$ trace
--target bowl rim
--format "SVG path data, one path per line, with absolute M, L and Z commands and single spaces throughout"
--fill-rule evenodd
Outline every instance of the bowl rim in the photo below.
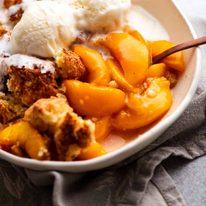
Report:
M 20 157 L 14 155 L 0 149 L 0 158 L 5 160 L 16 165 L 31 169 L 35 168 L 35 170 L 44 171 L 49 171 L 53 170 L 58 171 L 67 171 L 76 173 L 86 171 L 96 170 L 111 166 L 112 165 L 124 160 L 138 152 L 138 150 L 132 154 L 128 155 L 128 150 L 134 150 L 134 147 L 138 145 L 144 144 L 144 142 L 148 142 L 152 135 L 157 136 L 153 141 L 157 139 L 159 136 L 161 134 L 177 120 L 188 106 L 194 95 L 197 87 L 201 72 L 201 53 L 199 48 L 196 48 L 194 52 L 197 58 L 195 68 L 196 68 L 193 80 L 186 95 L 177 108 L 175 112 L 169 116 L 164 119 L 164 121 L 160 121 L 157 125 L 150 129 L 149 134 L 146 132 L 140 136 L 142 138 L 137 138 L 133 140 L 129 143 L 122 147 L 114 151 L 103 156 L 99 157 L 89 160 L 69 162 L 59 161 L 42 161 Z M 197 38 L 196 33 L 191 24 L 178 4 L 174 0 L 170 0 L 184 20 L 190 31 L 193 38 Z

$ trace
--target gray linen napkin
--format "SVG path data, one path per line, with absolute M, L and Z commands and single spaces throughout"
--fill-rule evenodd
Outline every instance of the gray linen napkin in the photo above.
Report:
M 124 206 L 128 205 L 149 206 L 184 206 L 186 204 L 182 196 L 177 189 L 174 181 L 168 173 L 166 169 L 172 156 L 188 159 L 193 159 L 206 154 L 206 118 L 205 114 L 206 102 L 205 82 L 206 78 L 206 73 L 203 71 L 201 80 L 195 96 L 191 104 L 179 120 L 162 135 L 159 139 L 144 150 L 128 159 L 112 167 L 103 170 L 80 174 L 74 174 L 62 173 L 54 171 L 48 172 L 39 172 L 28 170 L 26 172 L 22 169 L 4 162 L 0 162 L 0 205 L 26 205 L 30 206 L 41 205 L 46 205 L 71 206 L 89 206 L 117 205 Z M 206 15 L 204 15 L 206 8 L 206 1 L 202 0 L 176 0 L 183 9 L 193 24 L 199 36 L 206 34 Z M 206 65 L 206 61 L 203 61 L 203 69 Z M 201 53 L 205 53 L 204 46 Z M 176 164 L 176 160 L 171 163 Z

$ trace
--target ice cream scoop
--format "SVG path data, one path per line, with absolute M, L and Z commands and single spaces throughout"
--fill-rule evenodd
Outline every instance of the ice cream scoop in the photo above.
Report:
M 47 58 L 52 57 L 61 49 L 67 47 L 74 41 L 78 34 L 76 28 L 76 24 L 72 9 L 69 4 L 56 2 L 57 1 L 36 1 L 32 3 L 24 13 L 21 19 L 14 28 L 11 37 L 11 41 L 14 53 L 21 53 L 29 55 L 34 55 Z
M 72 0 L 72 5 L 74 8 L 74 12 L 76 17 L 78 21 L 78 28 L 82 30 L 93 31 L 112 31 L 120 28 L 122 24 L 126 18 L 131 6 L 131 0 L 77 0 Z

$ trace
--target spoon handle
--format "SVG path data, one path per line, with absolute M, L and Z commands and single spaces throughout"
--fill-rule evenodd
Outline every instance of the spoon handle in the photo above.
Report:
M 206 36 L 196 39 L 188 41 L 184 43 L 179 44 L 163 52 L 158 55 L 153 57 L 152 59 L 152 63 L 154 64 L 158 63 L 163 59 L 172 54 L 182 50 L 188 49 L 194 47 L 196 47 L 201 45 L 206 44 Z

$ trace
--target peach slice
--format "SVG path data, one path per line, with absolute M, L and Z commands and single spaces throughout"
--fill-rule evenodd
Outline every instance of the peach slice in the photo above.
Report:
M 87 160 L 101 156 L 106 154 L 106 152 L 100 144 L 96 142 L 92 143 L 91 144 L 91 145 L 84 149 L 83 148 L 80 154 L 77 159 L 80 160 Z
M 146 72 L 148 68 L 150 62 L 149 61 L 149 52 L 147 46 L 146 46 L 140 41 L 136 39 L 132 36 L 126 33 L 110 33 L 103 41 L 102 39 L 102 44 L 109 49 L 114 56 L 119 62 L 123 69 L 124 75 L 126 79 L 130 84 L 135 85 L 142 83 L 145 80 L 146 76 Z
M 101 142 L 110 134 L 111 128 L 111 118 L 110 116 L 106 116 L 106 117 L 101 118 L 96 121 L 95 122 L 95 138 L 97 142 Z
M 109 60 L 106 61 L 107 65 L 110 70 L 112 78 L 112 79 L 116 81 L 119 87 L 120 88 L 125 91 L 129 92 L 133 91 L 134 88 L 133 87 L 125 78 L 122 72 L 121 73 L 121 69 L 114 60 L 109 59 Z
M 142 96 L 138 94 L 130 94 L 128 101 L 128 108 L 122 111 L 114 117 L 113 122 L 113 126 L 117 129 L 121 130 L 136 129 L 146 126 L 157 120 L 163 116 L 170 108 L 172 104 L 172 96 L 170 90 L 170 86 L 169 81 L 162 77 L 163 78 L 159 78 L 151 80 L 151 82 L 148 82 L 149 86 Z
M 184 60 L 183 53 L 182 51 L 178 52 L 177 52 L 169 56 L 162 60 L 162 62 L 166 64 L 169 68 L 171 68 L 180 72 L 183 72 L 185 69 L 185 64 Z M 152 57 L 157 56 L 159 54 L 172 47 L 175 46 L 174 44 L 168 41 L 164 40 L 162 40 L 158 41 L 150 42 L 150 46 L 152 55 Z
M 124 32 L 129 34 L 135 38 L 136 39 L 142 42 L 143 44 L 148 45 L 148 41 L 144 39 L 143 35 L 138 31 L 131 28 L 130 26 L 126 25 L 123 29 Z
M 14 151 L 21 151 L 21 149 L 25 150 L 25 151 L 28 155 L 30 157 L 33 159 L 42 160 L 48 160 L 50 159 L 50 155 L 46 144 L 45 138 L 27 122 L 22 121 L 17 123 L 16 123 L 7 127 L 1 131 L 0 132 L 0 146 L 1 148 L 14 149 Z M 20 152 L 15 152 L 15 154 L 19 153 Z
M 96 51 L 92 49 L 81 46 L 74 46 L 74 52 L 80 56 L 84 64 L 87 68 L 89 73 L 88 82 L 93 83 L 96 85 L 107 86 L 110 80 L 110 72 L 101 54 Z
M 167 66 L 163 63 L 161 63 L 157 64 L 151 65 L 147 71 L 147 76 L 148 78 L 152 78 L 163 77 L 165 74 L 167 70 Z
M 135 30 L 130 30 L 132 31 L 127 32 L 136 39 L 138 40 L 148 47 L 148 43 L 141 34 L 141 33 Z
M 125 106 L 125 93 L 122 91 L 118 89 L 107 87 L 102 87 L 93 85 L 88 83 L 84 83 L 76 80 L 66 80 L 64 83 L 66 89 L 66 93 L 68 100 L 70 104 L 79 115 L 84 115 L 92 117 L 97 117 L 110 115 L 119 111 Z

